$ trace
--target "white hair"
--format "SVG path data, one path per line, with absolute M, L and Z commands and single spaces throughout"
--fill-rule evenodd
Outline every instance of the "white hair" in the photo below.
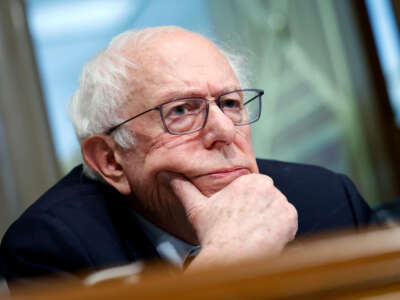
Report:
M 68 112 L 78 138 L 79 142 L 92 135 L 103 133 L 123 120 L 116 111 L 131 97 L 130 90 L 135 89 L 131 71 L 138 67 L 135 62 L 136 56 L 131 54 L 140 53 L 141 48 L 148 40 L 157 35 L 168 32 L 185 30 L 175 26 L 164 26 L 135 30 L 130 30 L 120 34 L 113 39 L 105 50 L 100 52 L 86 64 L 81 73 L 78 88 L 71 98 L 68 108 Z M 245 69 L 246 60 L 244 56 L 235 54 L 231 51 L 227 51 L 226 47 L 216 46 L 227 58 L 242 87 L 247 87 L 248 78 Z M 134 133 L 122 126 L 112 134 L 116 142 L 122 147 L 127 149 L 134 146 Z M 93 179 L 102 179 L 98 174 L 84 163 L 84 174 Z M 129 59 L 127 56 L 129 48 Z

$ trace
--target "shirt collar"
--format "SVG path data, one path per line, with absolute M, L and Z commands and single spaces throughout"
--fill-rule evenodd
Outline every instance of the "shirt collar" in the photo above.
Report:
M 150 241 L 153 245 L 160 256 L 179 268 L 183 269 L 184 264 L 187 258 L 191 256 L 196 256 L 200 250 L 200 246 L 190 244 L 170 234 L 152 223 L 135 211 L 132 210 L 137 220 L 139 225 L 143 231 L 146 236 Z

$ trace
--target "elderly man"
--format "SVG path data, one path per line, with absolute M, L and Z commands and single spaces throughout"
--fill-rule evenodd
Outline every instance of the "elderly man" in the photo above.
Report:
M 188 255 L 197 254 L 188 268 L 194 269 L 214 264 L 227 264 L 249 258 L 278 254 L 295 235 L 347 226 L 354 227 L 369 222 L 370 210 L 347 177 L 316 167 L 264 160 L 255 161 L 249 124 L 259 120 L 263 91 L 245 87 L 236 74 L 235 59 L 222 53 L 214 44 L 200 35 L 175 27 L 161 27 L 123 33 L 114 39 L 106 50 L 94 58 L 83 70 L 79 87 L 71 101 L 70 112 L 81 146 L 85 167 L 77 167 L 30 207 L 9 229 L 2 242 L 0 253 L 2 273 L 9 279 L 59 272 L 74 272 L 78 270 L 118 265 L 138 260 L 161 258 L 182 268 Z

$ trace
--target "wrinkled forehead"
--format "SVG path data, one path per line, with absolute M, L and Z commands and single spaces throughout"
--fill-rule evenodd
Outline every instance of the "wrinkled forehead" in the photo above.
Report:
M 194 49 L 202 49 L 203 53 L 210 58 L 213 56 L 220 58 L 224 55 L 217 49 L 213 43 L 201 35 L 196 33 L 187 31 L 181 28 L 177 28 L 172 30 L 160 31 L 152 33 L 144 34 L 135 39 L 125 40 L 123 44 L 118 46 L 118 50 L 124 57 L 131 58 L 132 61 L 142 61 L 148 63 L 155 63 L 165 57 L 166 58 L 171 59 L 173 54 L 191 53 Z
M 220 73 L 232 72 L 229 63 L 222 53 L 208 40 L 201 35 L 181 30 L 183 31 L 169 32 L 158 35 L 148 41 L 138 53 L 141 70 L 150 75 L 160 77 L 160 75 L 179 75 L 183 79 L 190 81 L 195 79 L 194 77 L 200 75 L 208 75 L 197 73 L 208 72 L 211 77 L 211 72 L 218 68 Z
M 213 43 L 200 35 L 182 30 L 163 32 L 146 39 L 140 43 L 124 49 L 126 57 L 136 63 L 131 75 L 132 81 L 129 99 L 136 104 L 136 112 L 154 105 L 159 105 L 164 101 L 171 100 L 176 93 L 184 94 L 187 90 L 187 96 L 207 96 L 225 92 L 227 88 L 239 87 L 237 79 L 226 57 L 217 49 Z
M 181 58 L 182 59 L 189 58 L 185 56 L 181 56 L 181 54 L 188 54 L 186 55 L 194 54 L 198 52 L 202 53 L 207 60 L 214 59 L 223 59 L 223 56 L 213 43 L 204 37 L 198 34 L 184 31 L 180 31 L 176 32 L 168 32 L 164 34 L 160 34 L 148 43 L 144 53 L 145 57 L 147 53 L 149 58 L 154 54 L 160 58 L 175 59 Z

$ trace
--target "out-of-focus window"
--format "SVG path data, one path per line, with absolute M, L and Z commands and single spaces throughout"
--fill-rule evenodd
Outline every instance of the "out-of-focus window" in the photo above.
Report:
M 161 25 L 177 25 L 203 34 L 210 38 L 222 41 L 234 50 L 248 55 L 248 67 L 253 76 L 248 87 L 265 89 L 262 119 L 254 125 L 252 131 L 256 156 L 298 162 L 317 164 L 348 175 L 353 179 L 368 201 L 372 203 L 393 196 L 393 179 L 389 173 L 388 162 L 379 133 L 370 133 L 369 124 L 375 122 L 374 111 L 366 105 L 372 102 L 373 88 L 367 81 L 370 70 L 364 57 L 356 20 L 357 16 L 352 1 L 284 0 L 255 0 L 251 1 L 233 0 L 190 0 L 152 0 L 26 0 L 26 10 L 38 63 L 56 150 L 61 164 L 65 172 L 80 160 L 79 149 L 65 111 L 66 104 L 77 87 L 79 73 L 83 66 L 100 48 L 104 48 L 113 36 L 127 29 Z M 370 154 L 377 149 L 379 154 Z M 396 85 L 390 85 L 394 92 Z M 361 112 L 366 109 L 372 113 Z
M 265 89 L 265 98 L 261 120 L 253 126 L 254 141 L 256 156 L 261 157 L 320 165 L 335 171 L 347 174 L 353 179 L 368 201 L 377 202 L 384 198 L 379 190 L 378 175 L 373 162 L 365 125 L 374 121 L 364 119 L 360 108 L 373 100 L 370 86 L 364 78 L 367 74 L 360 70 L 369 68 L 364 59 L 362 45 L 358 42 L 360 38 L 353 6 L 351 1 L 295 1 L 288 0 L 274 1 L 253 0 L 250 6 L 248 1 L 232 0 L 221 0 L 212 2 L 217 34 L 225 40 L 230 38 L 237 49 L 250 52 L 249 67 L 253 74 L 253 85 Z M 218 12 L 223 10 L 230 18 L 219 18 Z
M 395 114 L 397 124 L 400 128 L 400 42 L 399 31 L 397 26 L 393 9 L 390 0 L 366 0 L 369 15 L 381 65 L 384 73 L 385 79 L 391 102 L 392 108 Z

